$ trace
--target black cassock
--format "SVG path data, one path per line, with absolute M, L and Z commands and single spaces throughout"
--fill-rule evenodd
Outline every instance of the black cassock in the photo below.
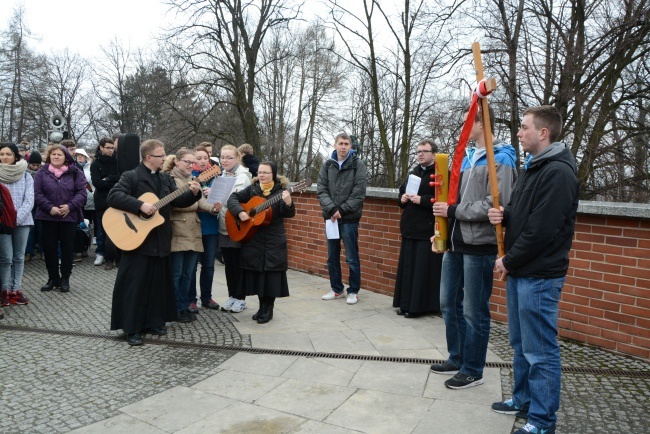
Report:
M 175 296 L 169 258 L 171 247 L 172 228 L 169 217 L 171 207 L 187 207 L 200 199 L 201 193 L 196 196 L 189 190 L 158 211 L 166 221 L 151 231 L 140 247 L 130 252 L 123 252 L 118 271 L 113 292 L 111 320 L 111 330 L 122 329 L 126 334 L 139 333 L 148 328 L 164 326 L 166 322 L 177 320 Z M 108 200 L 109 206 L 137 214 L 141 203 L 137 198 L 147 192 L 154 193 L 159 198 L 163 198 L 178 188 L 169 175 L 158 172 L 153 174 L 142 162 L 136 169 L 124 173 L 118 183 L 109 193 Z
M 415 167 L 411 173 L 421 178 L 418 194 L 421 198 L 419 205 L 410 201 L 403 205 L 400 200 L 405 191 L 408 179 L 402 184 L 398 201 L 400 207 L 404 209 L 401 217 L 400 226 L 402 241 L 394 294 L 393 307 L 399 308 L 404 312 L 415 314 L 433 312 L 440 313 L 440 285 L 442 254 L 432 253 L 430 238 L 434 232 L 434 220 L 431 200 L 434 196 L 434 189 L 429 185 L 430 175 L 434 173 L 434 164 L 426 168 Z

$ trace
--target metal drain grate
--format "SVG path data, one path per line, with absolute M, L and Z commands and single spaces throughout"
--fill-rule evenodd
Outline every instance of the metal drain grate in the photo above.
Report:
M 404 363 L 425 364 L 429 365 L 444 362 L 444 359 L 431 359 L 364 355 L 286 350 L 243 347 L 224 345 L 204 344 L 155 338 L 147 340 L 147 344 L 171 346 L 178 348 L 188 348 L 214 351 L 243 352 L 255 354 L 262 354 L 281 355 L 314 358 L 323 358 Z M 0 325 L 0 330 L 8 330 L 22 332 L 91 338 L 120 341 L 124 339 L 123 335 L 106 334 L 37 328 L 21 326 Z M 588 368 L 568 366 L 562 366 L 562 372 L 567 373 L 600 375 L 650 379 L 650 370 L 646 371 L 613 370 L 609 369 Z M 485 367 L 513 369 L 512 363 L 487 362 Z

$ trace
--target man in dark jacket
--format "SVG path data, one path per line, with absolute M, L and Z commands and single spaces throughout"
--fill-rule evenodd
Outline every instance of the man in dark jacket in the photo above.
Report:
M 393 302 L 393 307 L 398 308 L 397 314 L 409 318 L 414 318 L 424 313 L 440 312 L 440 283 L 442 254 L 432 252 L 430 238 L 434 231 L 434 219 L 431 200 L 435 194 L 434 187 L 430 186 L 431 177 L 435 172 L 435 153 L 437 149 L 432 139 L 426 139 L 417 144 L 417 156 L 418 164 L 410 173 L 400 188 L 399 205 L 403 210 L 400 221 L 400 231 L 402 238 Z M 417 180 L 417 192 L 407 192 L 407 186 Z
M 515 185 L 510 201 L 505 209 L 490 208 L 488 214 L 491 224 L 503 223 L 507 229 L 504 242 L 507 254 L 496 261 L 496 271 L 508 276 L 506 291 L 510 343 L 514 350 L 514 386 L 512 399 L 492 404 L 493 411 L 512 415 L 528 405 L 528 423 L 515 433 L 555 433 L 556 413 L 559 407 L 561 383 L 561 364 L 559 347 L 556 341 L 559 299 L 569 265 L 569 256 L 575 225 L 579 189 L 574 158 L 569 148 L 556 141 L 562 130 L 562 117 L 554 106 L 541 106 L 526 109 L 518 135 L 522 148 L 528 155 L 522 172 Z
M 242 156 L 242 162 L 249 170 L 252 176 L 255 177 L 257 176 L 258 168 L 260 164 L 260 160 L 254 155 L 253 147 L 249 144 L 245 143 L 238 147 L 238 150 Z
M 476 146 L 467 149 L 461 166 L 460 181 L 456 203 L 451 205 L 441 201 L 433 205 L 433 215 L 449 218 L 449 251 L 445 252 L 442 265 L 441 294 L 440 302 L 446 331 L 446 339 L 449 355 L 445 363 L 431 365 L 433 373 L 455 375 L 445 381 L 445 387 L 452 389 L 462 389 L 483 384 L 483 371 L 485 366 L 490 329 L 490 299 L 493 287 L 493 270 L 497 252 L 497 243 L 495 231 L 487 216 L 488 209 L 493 207 L 485 148 L 484 129 L 481 110 L 474 119 L 469 138 Z M 495 159 L 500 201 L 508 203 L 516 175 L 516 152 L 512 146 L 493 138 L 493 147 Z M 494 112 L 489 108 L 491 131 L 494 131 Z M 464 114 L 465 120 L 469 114 L 469 107 Z
M 132 251 L 123 251 L 113 292 L 111 320 L 111 330 L 123 329 L 129 345 L 143 345 L 142 333 L 166 335 L 165 322 L 177 320 L 177 315 L 172 275 L 169 265 L 172 231 L 170 216 L 170 207 L 188 207 L 201 198 L 200 184 L 191 180 L 189 186 L 190 190 L 184 193 L 159 210 L 152 204 L 137 199 L 145 193 L 153 193 L 161 199 L 177 190 L 176 184 L 169 175 L 160 172 L 166 156 L 163 143 L 158 140 L 146 140 L 141 147 L 142 161 L 138 167 L 123 174 L 118 183 L 110 192 L 108 198 L 109 206 L 135 214 L 153 215 L 157 211 L 164 219 L 164 223 L 152 229 L 140 247 Z
M 102 219 L 105 212 L 108 208 L 108 203 L 107 199 L 109 191 L 120 180 L 118 168 L 117 159 L 114 153 L 116 148 L 112 139 L 106 137 L 100 139 L 98 148 L 95 159 L 90 167 L 91 179 L 95 190 L 94 197 L 97 225 L 95 232 L 95 236 L 97 244 L 96 253 L 96 257 L 94 265 L 99 266 L 105 262 L 106 252 L 106 236 L 102 224 Z M 109 258 L 111 266 L 114 258 Z
M 344 287 L 342 281 L 342 275 L 340 262 L 341 238 L 345 246 L 346 258 L 350 273 L 347 304 L 356 304 L 358 300 L 358 292 L 360 288 L 361 274 L 358 250 L 358 229 L 365 197 L 367 181 L 365 164 L 355 153 L 351 148 L 351 139 L 347 134 L 341 133 L 335 139 L 334 150 L 330 158 L 323 165 L 318 176 L 317 195 L 322 211 L 323 219 L 338 223 L 338 228 L 340 239 L 328 239 L 328 258 L 327 262 L 330 278 L 331 288 L 330 292 L 322 297 L 323 300 L 332 300 L 342 298 Z

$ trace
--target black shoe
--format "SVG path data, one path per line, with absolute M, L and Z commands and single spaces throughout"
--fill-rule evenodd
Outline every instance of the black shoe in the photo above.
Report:
M 144 344 L 144 342 L 140 334 L 139 333 L 136 333 L 132 334 L 128 334 L 126 335 L 127 343 L 131 346 L 139 346 Z
M 192 318 L 189 316 L 191 315 L 188 309 L 184 311 L 180 311 L 178 314 L 178 322 L 183 323 L 188 323 L 192 321 Z
M 257 319 L 257 323 L 260 324 L 268 323 L 273 317 L 273 305 L 266 305 L 265 304 L 264 309 L 260 315 Z
M 51 279 L 49 279 L 47 283 L 41 287 L 41 291 L 50 291 L 60 286 L 60 284 L 59 280 Z
M 482 377 L 478 378 L 473 377 L 459 372 L 453 377 L 447 380 L 444 384 L 447 388 L 452 389 L 462 389 L 480 385 L 484 383 Z
M 405 314 L 406 313 L 401 310 L 401 309 L 397 309 L 396 314 L 401 316 Z
M 220 249 L 217 249 L 215 258 L 219 263 L 223 265 L 224 263 L 223 257 Z
M 145 333 L 162 336 L 167 334 L 167 329 L 164 327 L 152 327 L 145 330 Z
M 404 318 L 416 318 L 420 316 L 422 314 L 409 312 L 404 312 L 403 314 Z
M 431 371 L 438 374 L 450 375 L 454 375 L 459 372 L 459 368 L 453 365 L 446 361 L 443 363 L 438 363 L 431 365 Z
M 257 312 L 252 316 L 253 321 L 257 321 L 263 313 L 265 308 L 265 304 L 263 303 L 261 303 L 259 308 Z
M 70 290 L 69 279 L 67 278 L 62 278 L 61 280 L 60 287 L 60 291 L 63 292 L 69 292 Z
M 493 403 L 491 407 L 493 411 L 497 413 L 511 415 L 516 415 L 516 417 L 527 419 L 528 417 L 529 403 L 521 406 L 515 404 L 514 399 L 511 398 L 507 400 Z
M 216 302 L 214 300 L 210 299 L 209 301 L 205 302 L 202 301 L 201 303 L 202 307 L 215 310 L 219 310 L 220 309 L 220 305 Z
M 191 322 L 192 321 L 196 321 L 198 317 L 197 316 L 195 313 L 190 311 L 189 314 Z

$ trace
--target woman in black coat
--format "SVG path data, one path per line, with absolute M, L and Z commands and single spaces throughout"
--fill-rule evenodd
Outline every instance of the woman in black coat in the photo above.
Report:
M 254 179 L 252 185 L 239 192 L 233 193 L 227 203 L 229 211 L 243 221 L 251 219 L 240 204 L 246 203 L 255 196 L 260 196 L 268 200 L 278 200 L 271 206 L 272 220 L 268 226 L 258 226 L 256 232 L 249 241 L 242 243 L 241 250 L 240 264 L 241 274 L 239 286 L 239 290 L 242 295 L 259 295 L 260 309 L 252 318 L 261 324 L 266 323 L 272 319 L 275 297 L 289 297 L 289 291 L 286 273 L 288 265 L 287 243 L 284 226 L 284 218 L 292 218 L 295 214 L 295 207 L 292 201 L 290 193 L 284 188 L 289 182 L 286 178 L 277 176 L 277 166 L 269 161 L 260 164 L 258 171 L 258 178 Z M 273 198 L 279 195 L 281 200 Z

